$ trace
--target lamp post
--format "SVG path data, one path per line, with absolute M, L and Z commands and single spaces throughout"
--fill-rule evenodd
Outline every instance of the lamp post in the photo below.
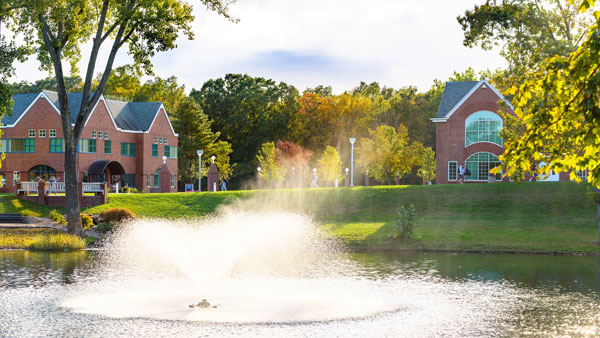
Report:
M 201 157 L 203 153 L 203 150 L 197 150 L 197 154 L 199 157 L 199 164 L 198 168 L 199 178 L 198 180 L 199 184 L 199 190 L 197 191 L 201 191 Z
M 353 180 L 353 154 L 354 144 L 356 140 L 356 138 L 349 138 L 349 142 L 351 143 L 351 172 L 350 183 L 350 187 L 354 187 Z
M 211 156 L 212 163 L 214 164 L 216 157 L 217 156 L 212 155 L 214 156 Z
M 345 168 L 345 176 L 344 183 L 346 187 L 349 187 L 349 179 L 348 181 L 349 168 Z
M 257 175 L 257 187 L 260 191 L 261 187 L 261 169 L 262 171 L 261 167 L 258 167 L 257 170 L 258 174 Z

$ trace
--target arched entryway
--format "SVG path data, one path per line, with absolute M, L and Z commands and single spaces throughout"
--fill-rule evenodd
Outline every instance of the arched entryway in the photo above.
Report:
M 88 177 L 89 181 L 94 182 L 106 182 L 110 184 L 114 184 L 119 183 L 122 175 L 125 175 L 125 172 L 122 166 L 119 162 L 111 160 L 95 160 L 90 166 L 88 170 Z
M 45 165 L 36 165 L 29 170 L 29 181 L 32 182 L 39 181 L 37 180 L 49 181 L 53 178 L 56 178 L 56 173 L 55 169 L 49 166 Z

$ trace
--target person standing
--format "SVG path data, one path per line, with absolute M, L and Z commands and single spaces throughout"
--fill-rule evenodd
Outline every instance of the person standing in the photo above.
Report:
M 313 174 L 313 178 L 311 182 L 311 186 L 309 187 L 314 188 L 319 188 L 318 184 L 317 183 L 318 177 L 315 171 Z
M 221 182 L 220 187 L 221 185 L 221 191 L 227 191 L 226 183 L 227 183 L 226 179 L 223 175 Z
M 466 170 L 466 166 L 465 168 L 464 164 L 461 164 L 458 169 L 459 180 L 459 184 L 463 184 L 464 182 Z

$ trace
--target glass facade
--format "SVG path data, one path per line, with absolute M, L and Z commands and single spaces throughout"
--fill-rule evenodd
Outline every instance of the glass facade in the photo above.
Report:
M 501 165 L 501 163 L 496 155 L 486 152 L 480 152 L 472 155 L 466 160 L 466 164 L 467 168 L 471 171 L 471 176 L 467 179 L 474 181 L 488 181 L 489 171 L 494 168 Z M 495 174 L 496 180 L 501 180 L 501 174 Z
M 80 139 L 78 148 L 80 153 L 96 153 L 96 140 L 94 139 Z
M 465 124 L 466 131 L 465 132 L 465 146 L 480 142 L 490 142 L 502 146 L 503 144 L 499 134 L 502 127 L 502 118 L 496 114 L 488 111 L 480 111 L 471 115 L 466 119 Z
M 130 156 L 135 157 L 136 155 L 136 144 L 134 143 L 121 143 L 121 155 L 124 156 Z
M 165 145 L 164 148 L 165 153 L 164 155 L 168 158 L 177 158 L 177 147 L 173 146 L 169 146 Z
M 104 153 L 107 154 L 111 154 L 112 150 L 111 147 L 112 144 L 111 140 L 105 140 L 104 143 Z

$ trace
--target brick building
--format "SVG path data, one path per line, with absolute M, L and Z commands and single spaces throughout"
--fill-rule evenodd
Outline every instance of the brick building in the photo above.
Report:
M 117 183 L 126 184 L 132 187 L 142 188 L 147 192 L 176 191 L 178 166 L 177 159 L 178 136 L 174 131 L 164 106 L 159 102 L 123 102 L 106 99 L 102 96 L 85 124 L 79 144 L 78 165 L 78 177 L 81 182 L 105 182 L 112 188 Z M 64 145 L 57 92 L 43 91 L 38 94 L 20 94 L 13 96 L 14 103 L 11 115 L 4 117 L 1 122 L 3 134 L 0 139 L 0 152 L 4 152 L 6 156 L 0 169 L 0 192 L 14 192 L 18 182 L 35 181 L 38 177 L 48 180 L 53 176 L 64 183 Z M 78 114 L 82 95 L 78 93 L 73 93 L 68 95 L 72 114 Z M 163 164 L 163 156 L 168 157 Z M 73 124 L 76 116 L 72 116 Z
M 489 170 L 501 164 L 498 158 L 504 151 L 503 142 L 499 135 L 504 123 L 503 119 L 498 113 L 499 111 L 512 112 L 510 105 L 496 89 L 484 79 L 480 81 L 458 82 L 447 82 L 445 88 L 437 116 L 431 119 L 436 125 L 436 184 L 458 183 L 457 167 L 464 163 L 472 174 L 468 181 L 475 182 L 487 182 L 489 178 Z M 546 181 L 564 181 L 569 180 L 569 173 L 552 174 Z M 508 178 L 501 178 L 501 175 L 496 175 L 495 181 L 508 181 Z M 504 100 L 507 104 L 507 108 L 503 107 L 498 103 Z

